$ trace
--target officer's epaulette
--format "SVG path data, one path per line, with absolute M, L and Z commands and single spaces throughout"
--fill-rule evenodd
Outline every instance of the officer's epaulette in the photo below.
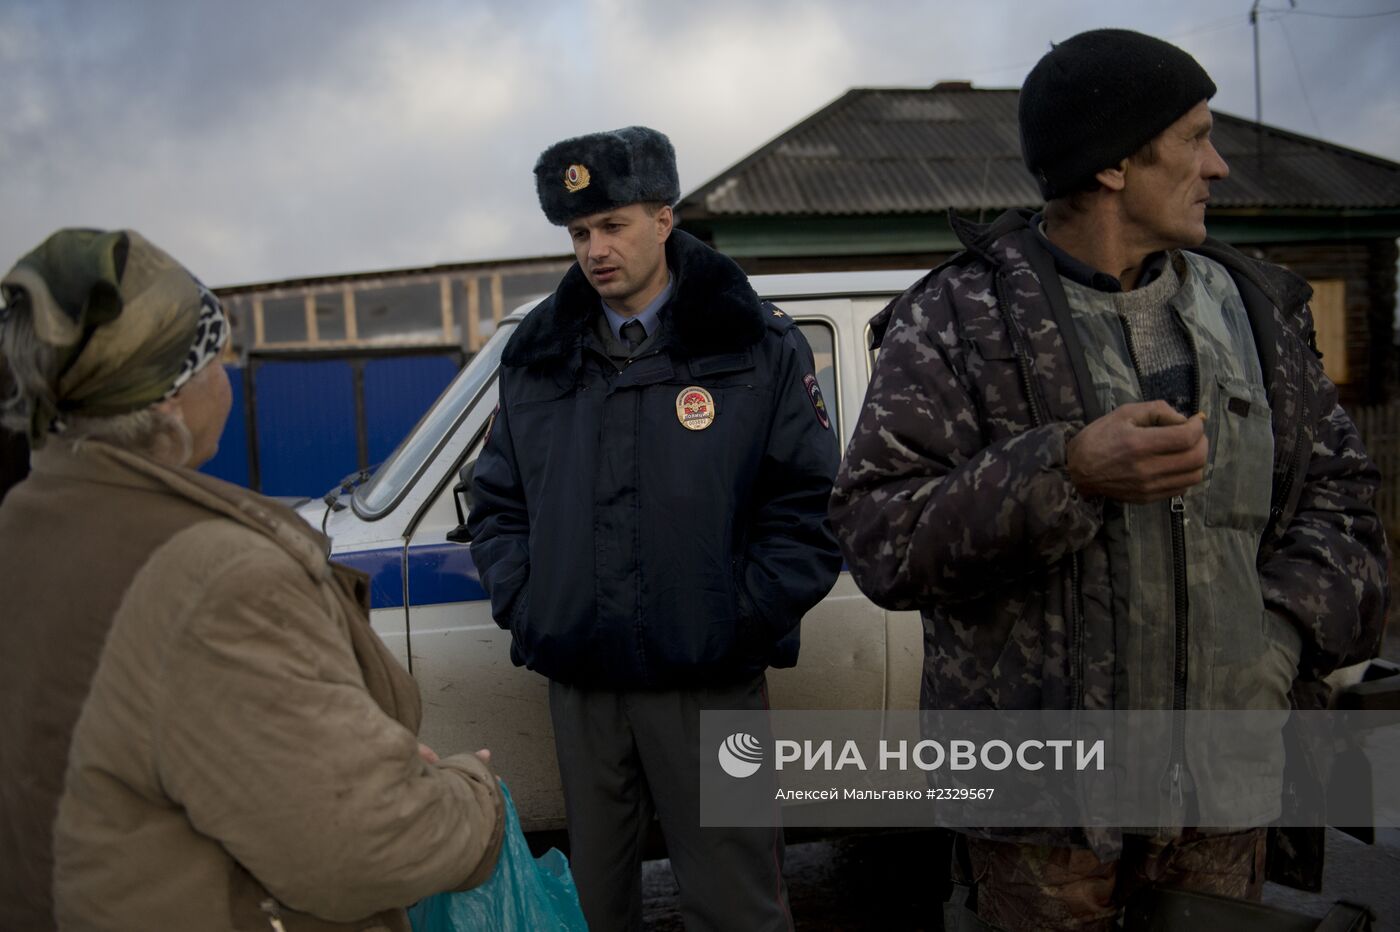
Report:
M 768 327 L 777 332 L 781 333 L 791 328 L 793 324 L 792 318 L 770 301 L 761 301 L 761 310 Z

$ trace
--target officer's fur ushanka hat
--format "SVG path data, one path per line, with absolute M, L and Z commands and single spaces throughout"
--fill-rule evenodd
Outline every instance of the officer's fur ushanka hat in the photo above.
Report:
M 665 135 L 648 127 L 632 126 L 609 132 L 596 133 L 564 140 L 546 149 L 539 157 L 534 168 L 539 201 L 548 220 L 555 225 L 565 225 L 576 218 L 639 202 L 661 202 L 673 207 L 680 195 L 674 148 Z

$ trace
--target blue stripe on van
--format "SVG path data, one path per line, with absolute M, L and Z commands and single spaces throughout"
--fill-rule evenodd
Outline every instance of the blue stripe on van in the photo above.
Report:
M 444 543 L 411 547 L 409 561 L 409 585 L 410 597 L 414 605 L 434 605 L 487 599 L 467 546 L 462 544 Z M 371 609 L 399 608 L 405 604 L 401 571 L 402 548 L 392 548 L 336 554 L 331 557 L 334 561 L 365 573 L 371 578 Z
M 409 552 L 409 591 L 413 605 L 450 603 L 487 600 L 487 596 L 467 545 L 444 542 L 435 544 L 413 546 Z
M 332 554 L 333 561 L 367 574 L 370 578 L 371 609 L 402 607 L 404 601 L 400 567 L 402 548 L 385 549 Z

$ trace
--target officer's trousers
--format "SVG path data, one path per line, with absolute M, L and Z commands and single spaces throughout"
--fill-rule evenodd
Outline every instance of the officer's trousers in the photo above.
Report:
M 766 682 L 763 675 L 736 685 L 668 690 L 618 690 L 581 688 L 550 681 L 550 704 L 567 812 L 572 868 L 589 929 L 607 932 L 642 929 L 641 849 L 654 813 L 659 820 L 680 892 L 680 908 L 688 932 L 742 932 L 746 930 L 791 930 L 792 924 L 782 872 L 783 844 L 781 828 L 700 828 L 699 791 L 700 753 L 699 714 L 702 709 L 767 709 Z

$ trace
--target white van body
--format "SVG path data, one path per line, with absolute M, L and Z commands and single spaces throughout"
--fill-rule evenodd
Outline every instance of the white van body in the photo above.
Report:
M 441 754 L 490 748 L 493 767 L 508 782 L 527 832 L 563 828 L 564 814 L 544 677 L 510 663 L 509 634 L 494 623 L 467 545 L 446 538 L 459 524 L 459 500 L 453 489 L 461 467 L 476 458 L 497 399 L 496 371 L 504 344 L 533 303 L 513 312 L 369 481 L 330 504 L 315 501 L 301 506 L 301 515 L 332 538 L 333 558 L 371 575 L 373 628 L 418 680 L 425 708 L 421 739 Z M 842 572 L 829 596 L 804 618 L 798 666 L 768 673 L 773 706 L 794 709 L 917 709 L 922 658 L 922 634 L 917 612 L 885 612 L 860 593 L 848 572 Z M 868 348 L 868 322 L 889 300 L 917 281 L 923 270 L 756 276 L 750 280 L 760 296 L 777 304 L 799 324 L 813 347 L 821 390 L 830 403 L 844 448 L 861 405 L 874 359 Z

